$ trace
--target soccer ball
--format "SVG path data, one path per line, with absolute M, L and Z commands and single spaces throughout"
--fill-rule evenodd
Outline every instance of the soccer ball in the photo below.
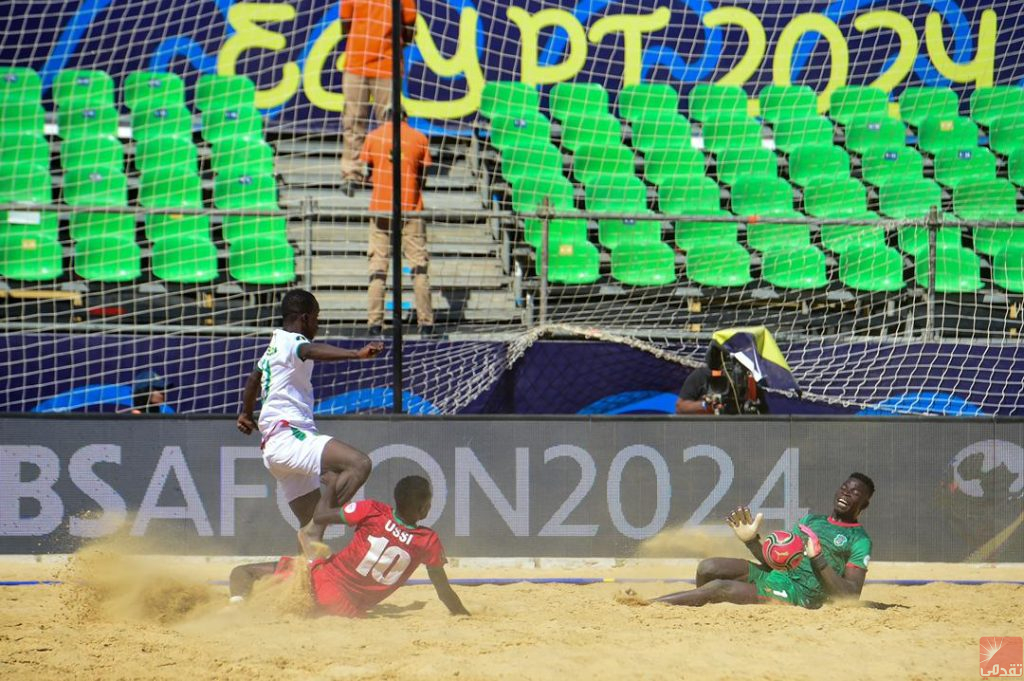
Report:
M 763 542 L 762 547 L 763 556 L 767 564 L 775 570 L 788 571 L 796 568 L 804 558 L 804 542 L 800 536 L 784 531 L 776 531 L 769 534 Z

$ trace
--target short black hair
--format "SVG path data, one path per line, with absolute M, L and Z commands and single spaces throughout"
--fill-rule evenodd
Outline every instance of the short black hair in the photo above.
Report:
M 426 478 L 417 475 L 413 475 L 402 478 L 396 485 L 394 489 L 394 497 L 398 506 L 418 506 L 424 502 L 432 496 L 432 491 L 430 483 Z
M 848 479 L 855 479 L 863 483 L 868 488 L 869 497 L 874 495 L 875 489 L 875 485 L 872 479 L 868 476 L 859 472 L 854 472 L 849 475 Z
M 287 292 L 283 298 L 281 304 L 281 311 L 282 323 L 286 323 L 296 318 L 302 314 L 311 314 L 317 309 L 318 305 L 316 298 L 312 293 L 303 289 L 292 289 Z

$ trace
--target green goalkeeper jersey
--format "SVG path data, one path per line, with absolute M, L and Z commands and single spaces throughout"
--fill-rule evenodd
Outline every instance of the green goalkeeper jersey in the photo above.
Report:
M 806 525 L 817 534 L 821 545 L 822 554 L 828 563 L 838 575 L 843 576 L 848 565 L 867 570 L 872 548 L 872 541 L 861 524 L 841 522 L 825 515 L 808 514 L 801 518 L 791 532 L 799 535 L 806 543 L 807 537 L 799 528 L 800 524 Z M 824 590 L 813 570 L 810 559 L 804 559 L 788 576 L 806 592 L 815 592 L 819 596 L 824 597 Z

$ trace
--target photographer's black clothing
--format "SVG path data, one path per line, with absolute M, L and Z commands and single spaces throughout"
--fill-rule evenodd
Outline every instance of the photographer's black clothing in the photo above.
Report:
M 718 396 L 722 404 L 721 413 L 726 414 L 738 414 L 736 395 L 730 387 L 728 380 L 723 374 L 713 378 L 711 369 L 703 365 L 693 370 L 685 381 L 679 394 L 680 399 L 698 402 L 706 400 L 710 403 L 714 401 L 714 397 Z

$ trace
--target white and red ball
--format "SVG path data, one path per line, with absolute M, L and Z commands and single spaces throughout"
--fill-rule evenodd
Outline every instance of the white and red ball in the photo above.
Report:
M 804 543 L 802 537 L 782 530 L 770 533 L 764 540 L 762 544 L 762 553 L 767 564 L 774 569 L 785 571 L 793 570 L 800 564 L 804 557 Z

